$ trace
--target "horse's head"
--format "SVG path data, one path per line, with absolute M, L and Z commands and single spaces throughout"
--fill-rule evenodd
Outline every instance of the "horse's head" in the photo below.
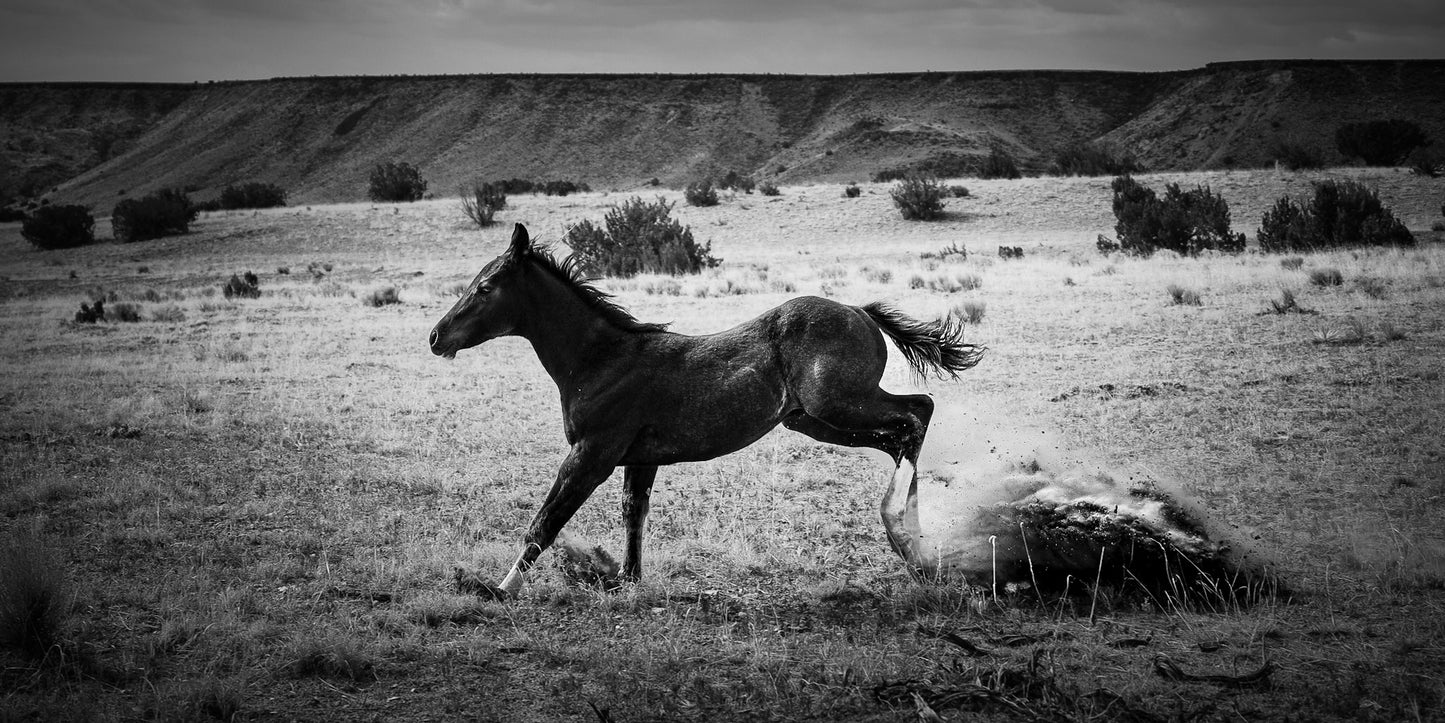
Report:
M 509 248 L 482 269 L 453 306 L 434 327 L 429 336 L 429 345 L 434 354 L 452 359 L 458 351 L 476 346 L 488 340 L 513 333 L 520 314 L 516 297 L 516 282 L 521 275 L 522 263 L 531 249 L 531 241 L 524 226 L 516 223 Z

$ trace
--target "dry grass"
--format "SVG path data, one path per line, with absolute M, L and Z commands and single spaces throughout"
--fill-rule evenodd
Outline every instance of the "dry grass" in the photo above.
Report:
M 1071 446 L 1176 482 L 1215 516 L 1251 529 L 1284 570 L 1294 596 L 1208 613 L 1081 584 L 1073 597 L 1039 600 L 1029 591 L 989 593 L 912 581 L 886 546 L 875 508 L 888 469 L 876 456 L 778 431 L 733 456 L 663 469 L 654 492 L 643 582 L 609 593 L 571 585 L 550 553 L 518 603 L 489 603 L 453 593 L 456 565 L 502 573 L 564 454 L 556 391 L 524 341 L 503 338 L 445 363 L 425 350 L 426 332 L 521 219 L 544 241 L 612 202 L 600 194 L 516 199 L 492 229 L 469 229 L 448 200 L 374 209 L 365 204 L 203 217 L 188 238 L 40 253 L 3 228 L 0 376 L 0 533 L 35 529 L 82 591 L 53 630 L 72 665 L 61 675 L 20 657 L 0 667 L 4 706 L 18 718 L 441 718 L 507 709 L 518 719 L 595 718 L 590 703 L 619 720 L 713 718 L 894 720 L 917 715 L 914 699 L 892 695 L 901 683 L 950 720 L 962 714 L 944 697 L 977 682 L 990 705 L 1056 706 L 1081 719 L 1124 705 L 1157 716 L 1275 719 L 1439 719 L 1445 662 L 1445 551 L 1439 531 L 1445 397 L 1438 360 L 1445 355 L 1445 248 L 1311 254 L 1302 266 L 1381 280 L 1388 292 L 1306 286 L 1294 296 L 1317 315 L 1260 313 L 1260 302 L 1305 282 L 1271 256 L 1099 260 L 1091 245 L 1110 225 L 1106 178 L 970 183 L 970 207 L 992 210 L 923 225 L 898 220 L 880 184 L 849 200 L 838 186 L 793 188 L 769 203 L 683 209 L 681 220 L 708 233 L 726 264 L 694 278 L 640 277 L 601 284 L 641 318 L 702 334 L 745 320 L 796 293 L 823 293 L 858 305 L 882 297 L 923 318 L 976 302 L 963 287 L 985 284 L 988 317 L 968 332 L 990 355 L 960 381 L 932 385 L 938 407 L 972 415 L 981 436 L 998 420 L 1041 420 Z M 69 325 L 79 302 L 97 287 L 131 300 L 151 288 L 183 322 Z M 619 552 L 619 483 L 611 480 L 579 513 L 568 530 Z M 1281 194 L 1295 179 L 1243 174 L 1167 179 L 1223 188 L 1232 205 Z M 1271 664 L 1271 689 L 1232 689 L 1162 677 L 1153 661 L 1161 654 L 1187 674 L 1241 675 Z M 260 299 L 226 303 L 215 291 L 233 268 L 278 269 Z M 919 259 L 949 245 L 1029 247 L 1020 261 Z M 1160 302 L 1160 284 L 1174 278 L 1210 300 L 1184 312 Z M 394 287 L 407 303 L 379 313 L 356 302 L 367 289 Z M 1060 394 L 1104 384 L 1178 390 L 1154 396 Z M 1328 329 L 1359 330 L 1360 343 L 1312 343 Z M 895 363 L 884 383 L 905 390 L 912 382 Z M 1443 187 L 1419 190 L 1422 209 Z M 1237 210 L 1242 231 L 1258 218 Z

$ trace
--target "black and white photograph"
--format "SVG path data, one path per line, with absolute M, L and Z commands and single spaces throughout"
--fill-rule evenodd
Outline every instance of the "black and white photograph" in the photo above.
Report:
M 0 721 L 999 722 L 1445 721 L 1445 13 L 1427 1 L 946 1 L 364 0 L 13 0 L 0 7 Z

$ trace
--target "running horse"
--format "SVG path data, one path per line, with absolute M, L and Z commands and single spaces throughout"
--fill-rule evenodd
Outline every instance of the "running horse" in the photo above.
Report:
M 984 348 L 962 342 L 962 326 L 947 319 L 921 323 L 878 301 L 859 308 L 816 297 L 794 298 L 732 329 L 698 337 L 669 332 L 664 325 L 641 322 L 588 282 L 574 260 L 559 262 L 546 247 L 533 244 L 525 227 L 516 223 L 508 249 L 484 267 L 429 334 L 431 352 L 446 358 L 497 337 L 512 335 L 526 338 L 559 389 L 565 439 L 571 447 L 545 500 L 523 536 L 524 547 L 498 588 L 487 589 L 501 599 L 519 594 L 527 572 L 589 496 L 620 466 L 624 469 L 622 513 L 627 532 L 623 578 L 640 579 L 643 527 L 658 466 L 707 460 L 745 448 L 780 424 L 826 443 L 883 450 L 897 466 L 882 506 L 889 543 L 908 561 L 916 543 L 905 538 L 903 515 L 916 516 L 916 462 L 933 410 L 932 398 L 922 394 L 894 395 L 879 388 L 887 357 L 883 335 L 892 339 L 916 374 L 956 375 L 978 363 Z M 907 484 L 907 498 L 897 495 L 901 484 Z

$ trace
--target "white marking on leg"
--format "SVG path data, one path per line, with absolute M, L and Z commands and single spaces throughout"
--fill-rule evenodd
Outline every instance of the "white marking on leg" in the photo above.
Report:
M 500 588 L 512 597 L 516 597 L 522 587 L 524 580 L 524 575 L 521 571 L 518 565 L 514 564 L 500 584 Z

